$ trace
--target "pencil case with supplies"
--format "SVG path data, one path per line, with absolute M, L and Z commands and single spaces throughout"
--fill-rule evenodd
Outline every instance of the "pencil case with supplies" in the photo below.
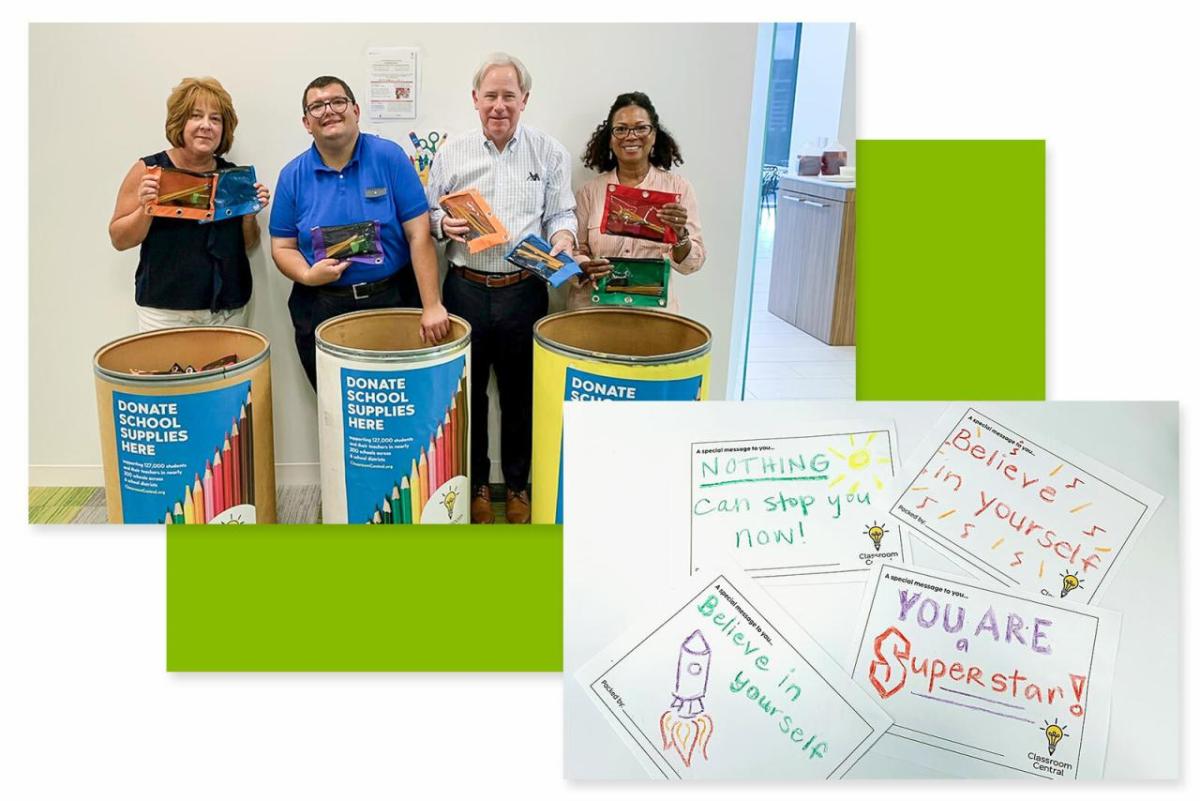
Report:
M 216 173 L 200 173 L 168 167 L 153 166 L 148 168 L 148 174 L 157 174 L 159 181 L 158 197 L 146 207 L 150 216 L 205 221 L 213 220 L 217 178 Z
M 573 276 L 582 275 L 582 268 L 566 253 L 560 253 L 550 257 L 551 244 L 533 234 L 527 236 L 511 250 L 505 258 L 510 263 L 521 269 L 532 273 L 553 287 L 559 287 Z
M 644 239 L 673 245 L 678 240 L 674 229 L 660 219 L 659 212 L 664 205 L 679 202 L 681 195 L 631 187 L 608 183 L 600 229 L 601 233 Z
M 645 307 L 664 308 L 668 301 L 668 284 L 671 271 L 669 258 L 658 259 L 610 258 L 611 272 L 599 279 L 591 297 L 592 304 L 604 306 Z
M 375 265 L 382 264 L 384 259 L 381 243 L 380 227 L 378 222 L 368 221 L 353 224 L 315 227 L 311 230 L 314 255 L 316 261 L 331 258 Z
M 439 206 L 448 216 L 466 220 L 470 229 L 465 236 L 469 253 L 475 254 L 508 241 L 508 233 L 485 199 L 474 188 L 448 194 L 439 199 Z

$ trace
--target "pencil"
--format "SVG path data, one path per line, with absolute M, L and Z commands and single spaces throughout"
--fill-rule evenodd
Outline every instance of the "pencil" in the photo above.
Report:
M 241 496 L 244 503 L 251 503 L 250 482 L 253 462 L 251 454 L 252 444 L 247 437 L 247 422 L 244 405 L 242 406 L 237 423 L 241 446 Z
M 385 497 L 381 519 L 382 524 L 389 525 L 393 524 L 393 516 L 390 505 L 387 498 Z M 377 515 L 379 508 L 377 505 Z
M 442 460 L 441 449 L 437 444 L 436 439 L 430 442 L 428 452 L 428 471 L 429 485 L 427 488 L 427 501 L 441 485 L 441 468 L 440 464 Z
M 214 455 L 213 462 L 213 482 L 214 498 L 213 502 L 214 512 L 214 516 L 219 514 L 225 510 L 226 506 L 224 475 L 224 470 L 221 457 L 221 452 L 217 451 Z
M 403 477 L 400 487 L 400 504 L 402 516 L 405 523 L 412 523 L 416 522 L 413 518 L 413 512 L 411 488 L 407 477 Z
M 174 504 L 173 521 L 176 524 L 181 524 L 185 523 L 185 515 L 183 507 L 178 501 Z
M 382 519 L 380 511 L 377 505 L 371 521 L 372 524 L 382 524 Z
M 393 524 L 397 525 L 409 522 L 412 522 L 405 519 L 405 513 L 402 507 L 401 493 L 398 485 L 394 484 L 389 503 L 390 503 Z M 407 477 L 402 480 L 407 481 Z
M 447 444 L 447 460 L 448 464 L 447 475 L 448 479 L 458 475 L 458 457 L 453 428 L 453 419 L 450 412 L 453 408 L 453 398 L 451 404 L 451 409 L 447 411 L 444 417 L 443 426 L 445 433 L 445 440 Z
M 460 450 L 462 455 L 463 475 L 470 477 L 470 470 L 471 466 L 470 457 L 469 426 L 470 419 L 467 392 L 467 382 L 466 367 L 464 363 L 464 374 L 460 379 L 458 393 L 458 404 L 460 424 Z
M 231 448 L 231 481 L 232 499 L 231 506 L 239 505 L 242 501 L 241 484 L 241 467 L 242 463 L 240 449 L 240 437 L 236 422 L 232 427 L 229 439 Z
M 410 486 L 412 513 L 412 523 L 420 523 L 422 508 L 422 487 L 416 460 L 414 459 L 412 464 Z
M 205 501 L 206 500 L 199 475 L 196 473 L 192 493 L 195 509 L 196 523 L 207 523 L 209 518 L 206 512 Z
M 166 525 L 170 525 L 174 523 L 174 519 L 169 508 L 165 516 L 164 522 Z
M 440 423 L 435 436 L 435 441 L 438 454 L 438 487 L 444 485 L 448 479 L 449 471 L 448 459 L 449 455 L 445 440 L 444 429 Z
M 190 487 L 185 485 L 185 499 L 183 505 L 183 510 L 184 522 L 187 524 L 193 524 L 196 522 L 195 513 L 195 507 Z
M 234 504 L 232 489 L 233 468 L 231 446 L 227 435 L 221 451 L 223 467 L 223 496 L 224 505 L 222 511 L 231 508 Z
M 255 498 L 255 468 L 253 457 L 252 443 L 254 442 L 253 410 L 252 397 L 252 391 L 248 391 L 244 410 L 246 418 L 246 437 L 245 442 L 251 443 L 251 454 L 249 476 L 248 480 L 249 494 L 246 502 L 253 505 Z
M 419 470 L 419 478 L 421 485 L 421 507 L 422 513 L 428 500 L 430 493 L 430 478 L 428 457 L 423 447 L 422 449 L 418 470 Z
M 213 481 L 214 483 L 214 477 L 211 463 L 207 459 L 204 476 L 204 492 L 205 514 L 206 522 L 213 519 L 215 515 L 214 506 L 215 499 Z

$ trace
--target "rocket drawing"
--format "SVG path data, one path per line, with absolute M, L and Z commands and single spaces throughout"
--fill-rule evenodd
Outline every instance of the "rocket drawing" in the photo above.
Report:
M 673 697 L 670 707 L 660 718 L 660 733 L 662 737 L 664 751 L 674 750 L 678 752 L 685 766 L 689 768 L 698 745 L 704 759 L 707 760 L 707 748 L 713 729 L 712 719 L 705 711 L 703 700 L 707 690 L 711 658 L 710 646 L 699 630 L 694 630 L 683 642 L 679 649 Z
M 680 647 L 673 700 L 671 708 L 679 711 L 679 716 L 686 719 L 692 718 L 704 711 L 703 698 L 707 689 L 711 652 L 709 645 L 699 630 L 695 630 Z

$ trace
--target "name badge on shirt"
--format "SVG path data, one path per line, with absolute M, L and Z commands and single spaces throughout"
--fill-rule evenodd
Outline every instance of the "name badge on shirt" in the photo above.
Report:
M 366 198 L 377 198 L 386 196 L 387 192 L 387 187 L 372 187 L 366 189 L 364 194 Z

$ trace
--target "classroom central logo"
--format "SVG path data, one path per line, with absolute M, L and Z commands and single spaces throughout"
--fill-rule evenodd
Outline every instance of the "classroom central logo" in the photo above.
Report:
M 1026 755 L 1033 770 L 1053 776 L 1059 776 L 1064 777 L 1075 770 L 1075 766 L 1070 762 L 1052 758 L 1063 739 L 1070 736 L 1066 731 L 1067 726 L 1059 723 L 1057 717 L 1054 722 L 1045 721 L 1045 726 L 1039 729 L 1043 736 L 1047 755 L 1030 750 Z

